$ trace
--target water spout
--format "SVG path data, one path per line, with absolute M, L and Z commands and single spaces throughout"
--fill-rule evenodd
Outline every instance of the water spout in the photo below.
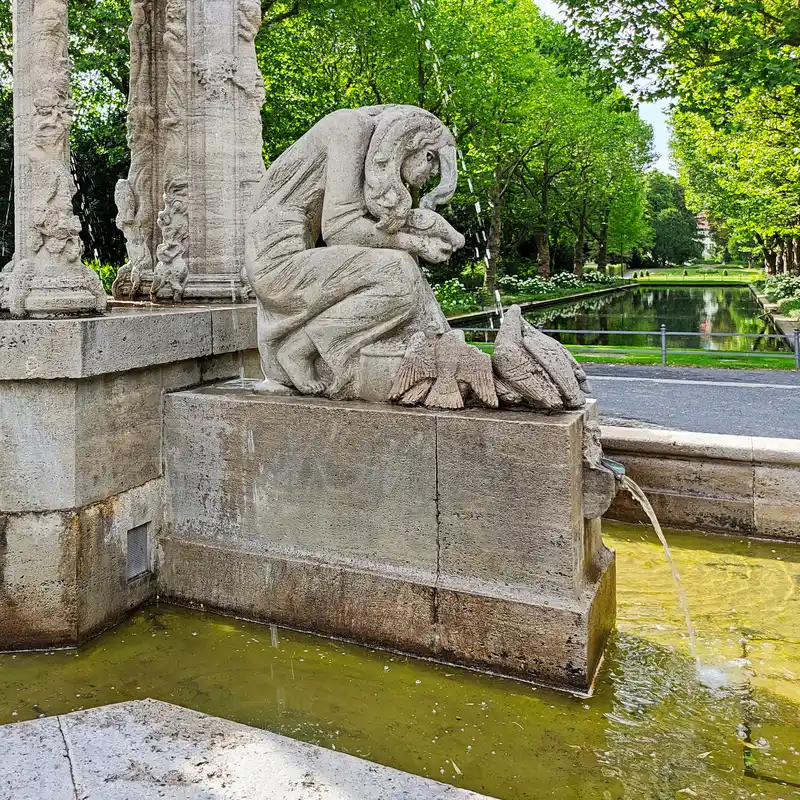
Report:
M 689 650 L 695 662 L 699 664 L 696 643 L 696 631 L 692 622 L 686 597 L 679 574 L 672 557 L 668 543 L 652 506 L 642 489 L 631 479 L 626 475 L 622 475 L 620 479 L 621 484 L 640 505 L 649 519 L 664 550 L 666 558 L 670 566 L 678 596 L 680 605 L 683 611 L 689 637 Z

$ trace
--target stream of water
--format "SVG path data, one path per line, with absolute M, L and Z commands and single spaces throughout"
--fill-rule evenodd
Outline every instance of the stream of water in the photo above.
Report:
M 697 635 L 690 613 L 688 603 L 678 570 L 673 559 L 669 545 L 655 512 L 644 491 L 628 475 L 623 475 L 620 480 L 623 488 L 638 502 L 649 519 L 654 530 L 664 550 L 665 556 L 670 568 L 675 585 L 678 601 L 684 614 L 689 640 L 689 650 L 693 659 L 698 663 L 697 647 L 696 643 Z

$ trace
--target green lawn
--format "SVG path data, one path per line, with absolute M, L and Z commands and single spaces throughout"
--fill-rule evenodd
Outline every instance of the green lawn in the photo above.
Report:
M 703 367 L 734 369 L 764 369 L 793 370 L 795 362 L 793 358 L 784 358 L 767 355 L 761 356 L 743 356 L 733 352 L 715 351 L 713 355 L 707 351 L 700 350 L 689 353 L 668 353 L 668 366 Z M 652 352 L 647 350 L 643 352 L 619 353 L 612 347 L 607 348 L 600 346 L 592 347 L 591 352 L 581 351 L 579 347 L 568 346 L 579 362 L 594 363 L 612 363 L 642 365 L 661 365 L 661 352 Z M 493 344 L 475 343 L 481 350 L 489 353 L 493 352 Z
M 639 277 L 635 279 L 637 283 L 647 284 L 654 283 L 706 282 L 752 283 L 764 277 L 764 273 L 760 270 L 732 267 L 725 267 L 717 270 L 710 270 L 706 268 L 676 268 L 653 270 L 649 276 Z

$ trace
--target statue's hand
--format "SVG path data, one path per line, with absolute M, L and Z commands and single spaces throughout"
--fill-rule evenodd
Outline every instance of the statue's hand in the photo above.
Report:
M 449 244 L 451 252 L 461 249 L 465 243 L 464 237 L 439 214 L 434 211 L 423 209 L 414 209 L 408 214 L 407 225 L 410 233 L 426 238 L 439 239 Z
M 443 239 L 438 238 L 418 237 L 417 255 L 426 262 L 433 263 L 442 263 L 448 260 L 451 256 L 454 249 L 451 243 Z

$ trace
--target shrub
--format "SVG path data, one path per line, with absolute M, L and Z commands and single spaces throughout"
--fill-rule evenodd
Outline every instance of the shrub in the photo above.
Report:
M 800 294 L 781 301 L 779 305 L 779 310 L 781 314 L 790 315 L 794 312 L 800 311 Z
M 634 272 L 632 276 L 633 279 L 635 280 L 639 278 L 639 276 L 638 272 Z
M 440 305 L 445 312 L 478 310 L 480 306 L 473 294 L 466 289 L 459 279 L 453 278 L 441 284 L 433 286 L 434 293 Z
M 723 272 L 723 276 L 726 276 L 727 278 L 728 274 L 729 274 L 727 269 L 724 269 Z
M 602 285 L 613 285 L 617 282 L 615 278 L 609 274 L 596 271 L 591 271 L 584 274 L 583 283 Z
M 555 286 L 561 288 L 582 288 L 582 281 L 574 273 L 566 272 L 560 272 L 562 273 L 557 273 L 551 277 L 550 282 Z
M 773 302 L 777 302 L 800 294 L 800 276 L 786 275 L 780 275 L 767 278 L 764 284 L 764 291 L 768 299 Z
M 688 270 L 684 269 L 683 274 L 684 277 L 688 277 L 689 275 L 689 274 Z
M 521 278 L 517 276 L 504 275 L 499 278 L 497 282 L 501 290 L 510 295 L 532 295 L 546 293 L 552 290 L 552 285 L 547 281 L 539 277 Z
M 100 278 L 106 293 L 110 295 L 112 292 L 112 286 L 118 271 L 118 267 L 113 265 L 104 265 L 97 259 L 85 262 L 87 266 L 93 270 Z

